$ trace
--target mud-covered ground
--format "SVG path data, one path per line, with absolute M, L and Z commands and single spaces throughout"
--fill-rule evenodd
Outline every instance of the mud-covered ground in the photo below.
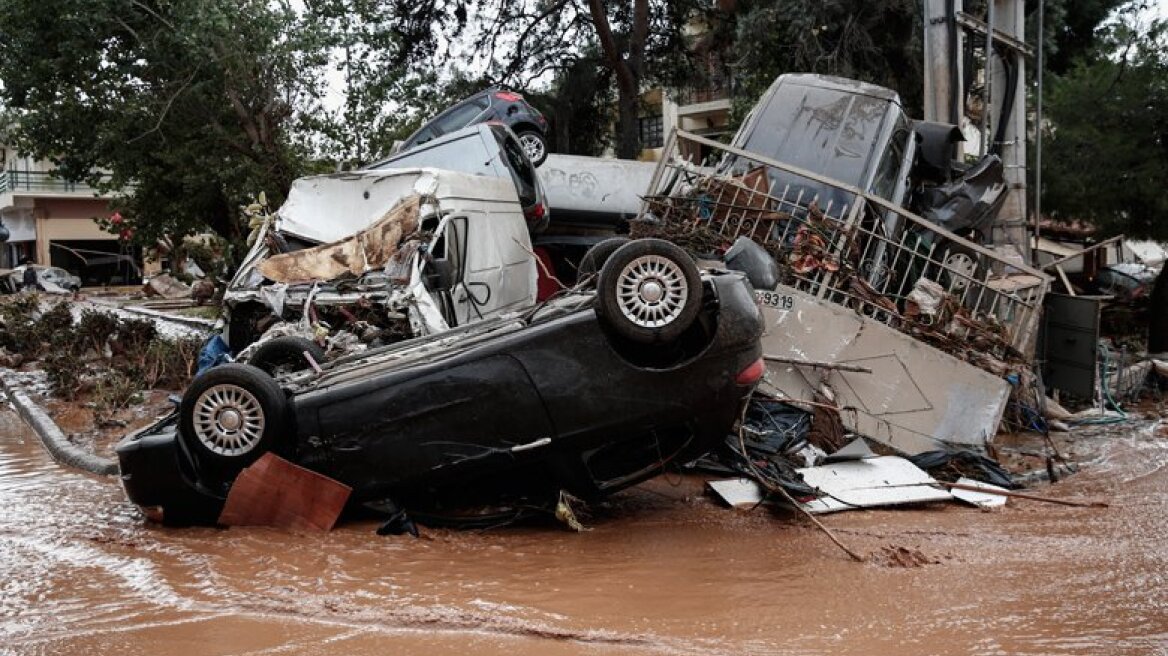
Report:
M 1168 443 L 1150 423 L 1128 424 L 1096 437 L 1101 459 L 1084 473 L 1035 491 L 1061 498 L 1109 501 L 1111 508 L 1074 508 L 1022 501 L 992 513 L 954 505 L 837 514 L 822 520 L 868 561 L 856 564 L 813 528 L 785 512 L 729 512 L 705 498 L 696 479 L 664 477 L 620 495 L 588 516 L 589 533 L 573 534 L 553 524 L 476 532 L 424 530 L 422 538 L 376 536 L 370 522 L 346 523 L 330 534 L 292 534 L 266 529 L 169 529 L 145 523 L 113 480 L 92 477 L 55 466 L 11 412 L 0 411 L 0 654 L 200 654 L 889 654 L 1168 654 Z

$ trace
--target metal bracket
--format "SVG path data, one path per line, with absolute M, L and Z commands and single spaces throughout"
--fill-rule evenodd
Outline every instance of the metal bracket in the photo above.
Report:
M 1020 53 L 1029 58 L 1033 58 L 1035 53 L 1033 48 L 1027 44 L 995 28 L 992 33 L 995 47 L 1002 47 Z M 986 23 L 964 12 L 957 12 L 957 23 L 963 28 L 984 38 L 988 32 Z

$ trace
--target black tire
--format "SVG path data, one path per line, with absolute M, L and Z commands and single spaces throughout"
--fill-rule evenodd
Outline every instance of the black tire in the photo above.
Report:
M 214 367 L 197 377 L 185 392 L 179 407 L 179 423 L 180 433 L 187 446 L 200 462 L 216 465 L 217 473 L 232 476 L 266 452 L 276 450 L 279 442 L 286 437 L 291 425 L 288 404 L 283 391 L 273 378 L 258 368 L 245 364 L 230 363 Z
M 314 341 L 298 336 L 280 336 L 267 341 L 258 346 L 246 363 L 260 369 L 271 376 L 275 376 L 280 373 L 286 373 L 306 369 L 311 366 L 303 355 L 306 350 L 317 364 L 324 362 L 326 357 L 325 351 Z
M 971 279 L 980 281 L 984 273 L 984 266 L 981 254 L 965 245 L 954 242 L 946 242 L 940 250 L 940 281 L 943 287 L 951 293 L 959 295 L 970 285 Z
M 520 132 L 516 135 L 520 143 L 531 162 L 534 167 L 539 167 L 546 159 L 548 155 L 548 150 L 546 137 L 540 132 L 536 130 L 525 130 Z
M 612 237 L 596 243 L 585 254 L 578 265 L 578 279 L 591 275 L 595 275 L 614 252 L 631 240 L 626 237 Z
M 672 243 L 658 239 L 638 239 L 623 245 L 610 256 L 601 268 L 597 293 L 596 311 L 600 318 L 618 334 L 635 342 L 647 344 L 671 342 L 681 336 L 698 316 L 703 295 L 700 276 L 696 264 L 684 250 Z

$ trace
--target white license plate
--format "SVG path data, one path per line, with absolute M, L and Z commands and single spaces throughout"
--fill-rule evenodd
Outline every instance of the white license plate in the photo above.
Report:
M 755 290 L 756 299 L 762 306 L 774 308 L 781 310 L 792 310 L 795 304 L 795 297 L 791 295 L 770 291 L 761 291 Z

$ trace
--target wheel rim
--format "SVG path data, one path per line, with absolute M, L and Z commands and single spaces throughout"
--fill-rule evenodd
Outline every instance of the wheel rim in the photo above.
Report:
M 617 279 L 617 300 L 621 313 L 636 326 L 647 328 L 659 328 L 669 324 L 678 318 L 684 309 L 688 293 L 688 285 L 682 268 L 671 259 L 657 255 L 645 255 L 635 259 L 622 269 Z
M 539 161 L 543 156 L 545 148 L 542 140 L 535 135 L 530 134 L 526 134 L 520 137 L 520 143 L 528 157 L 533 163 Z
M 958 290 L 964 289 L 971 281 L 976 272 L 977 264 L 971 256 L 965 253 L 956 253 L 951 255 L 947 258 L 945 267 L 955 275 L 951 276 L 950 288 Z
M 223 384 L 214 386 L 203 392 L 194 403 L 193 424 L 196 439 L 211 452 L 225 456 L 239 456 L 247 453 L 256 447 L 264 433 L 265 421 L 263 410 L 257 398 L 249 391 L 239 386 Z

